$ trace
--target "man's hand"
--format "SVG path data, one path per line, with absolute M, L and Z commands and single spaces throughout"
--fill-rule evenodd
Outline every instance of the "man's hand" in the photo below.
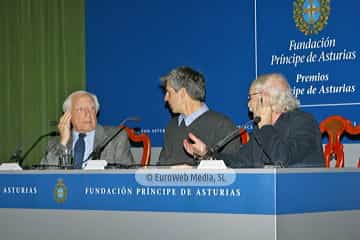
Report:
M 206 144 L 200 139 L 193 134 L 191 133 L 189 133 L 188 138 L 190 139 L 186 139 L 183 141 L 183 145 L 186 151 L 191 155 L 195 157 L 202 157 L 206 155 L 208 150 Z
M 254 116 L 258 116 L 262 119 L 261 120 L 258 124 L 259 129 L 260 128 L 265 125 L 271 125 L 272 123 L 272 114 L 273 112 L 272 108 L 270 104 L 269 97 L 266 93 L 262 93 L 256 100 L 255 105 L 253 110 Z
M 60 143 L 65 146 L 67 146 L 66 145 L 70 139 L 71 135 L 71 113 L 68 111 L 61 116 L 61 117 L 58 124 L 58 128 L 60 133 Z

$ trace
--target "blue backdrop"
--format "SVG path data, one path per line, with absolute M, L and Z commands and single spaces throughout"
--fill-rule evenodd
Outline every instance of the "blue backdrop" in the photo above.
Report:
M 159 78 L 175 67 L 182 65 L 192 66 L 205 74 L 207 83 L 207 102 L 210 108 L 228 115 L 238 124 L 248 121 L 247 94 L 249 83 L 259 74 L 270 72 L 280 72 L 285 74 L 306 111 L 312 112 L 320 121 L 329 115 L 339 114 L 353 120 L 356 124 L 359 120 L 359 86 L 356 71 L 360 66 L 358 56 L 359 33 L 355 30 L 359 21 L 359 16 L 356 11 L 360 5 L 357 1 L 353 0 L 345 2 L 333 1 L 325 8 L 329 0 L 311 1 L 313 8 L 311 17 L 316 19 L 320 10 L 328 19 L 317 18 L 322 28 L 317 34 L 306 34 L 295 24 L 299 19 L 296 14 L 296 4 L 303 7 L 299 11 L 305 18 L 311 16 L 304 9 L 309 8 L 309 2 L 304 0 L 290 1 L 268 1 L 264 0 L 250 1 L 226 0 L 193 1 L 189 0 L 177 1 L 156 0 L 110 1 L 86 0 L 86 43 L 87 89 L 98 95 L 101 105 L 100 124 L 117 125 L 126 116 L 141 116 L 141 122 L 131 126 L 137 126 L 150 135 L 153 146 L 161 146 L 164 128 L 171 116 L 164 103 Z M 307 45 L 316 46 L 310 49 Z
M 312 1 L 314 7 L 321 11 L 325 11 L 324 16 L 328 16 L 328 20 L 324 22 L 324 26 L 318 34 L 311 34 L 307 35 L 296 26 L 295 3 L 300 3 L 303 8 L 310 8 L 310 0 L 290 1 L 276 3 L 264 0 L 257 0 L 257 7 L 258 57 L 259 68 L 261 72 L 281 72 L 287 76 L 292 86 L 294 94 L 296 92 L 304 110 L 312 112 L 320 121 L 328 116 L 337 114 L 342 115 L 354 121 L 354 123 L 359 122 L 360 117 L 358 113 L 360 109 L 359 81 L 357 70 L 360 66 L 358 55 L 360 36 L 359 32 L 355 30 L 360 19 L 356 11 L 360 5 L 358 1 L 342 1 L 316 0 Z M 291 58 L 290 62 L 281 61 L 281 56 Z M 315 21 L 318 13 L 315 8 L 313 16 Z M 299 64 L 292 61 L 294 56 L 298 58 Z M 307 13 L 302 10 L 302 16 L 309 17 Z M 329 10 L 327 15 L 325 7 L 328 3 Z M 322 19 L 317 19 L 320 24 Z

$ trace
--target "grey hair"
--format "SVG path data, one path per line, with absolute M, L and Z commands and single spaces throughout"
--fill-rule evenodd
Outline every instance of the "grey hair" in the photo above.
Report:
M 300 102 L 291 92 L 290 86 L 288 82 L 282 74 L 274 73 L 272 74 L 266 74 L 258 76 L 252 83 L 250 87 L 255 89 L 255 91 L 259 92 L 263 91 L 269 93 L 270 97 L 270 104 L 275 112 L 286 112 L 294 110 L 298 108 L 300 104 Z
M 171 71 L 166 75 L 160 78 L 163 87 L 165 88 L 167 83 L 170 83 L 173 88 L 177 91 L 181 89 L 181 88 L 185 88 L 190 97 L 195 100 L 202 101 L 202 103 L 205 99 L 206 92 L 205 85 L 205 79 L 203 75 L 199 72 L 189 67 L 185 66 L 180 67 L 176 68 Z
M 65 100 L 63 104 L 63 110 L 64 112 L 69 111 L 71 110 L 72 102 L 72 97 L 74 97 L 76 95 L 86 95 L 90 96 L 93 100 L 95 104 L 96 110 L 96 112 L 97 114 L 100 108 L 100 104 L 99 104 L 97 96 L 89 92 L 83 90 L 79 90 L 70 94 Z

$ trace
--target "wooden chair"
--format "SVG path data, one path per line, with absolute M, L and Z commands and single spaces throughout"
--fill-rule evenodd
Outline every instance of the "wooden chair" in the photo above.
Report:
M 127 132 L 130 142 L 138 143 L 142 143 L 143 147 L 142 157 L 140 163 L 143 166 L 148 166 L 150 162 L 151 150 L 151 142 L 149 137 L 147 134 L 143 133 L 140 134 L 136 133 L 134 129 L 122 126 L 119 127 L 124 127 L 124 129 Z
M 326 167 L 330 167 L 331 156 L 335 156 L 336 161 L 335 168 L 344 168 L 344 156 L 343 145 L 341 142 L 341 138 L 344 133 L 350 134 L 351 135 L 355 135 L 360 134 L 360 126 L 354 127 L 351 121 L 340 116 L 335 115 L 327 118 L 320 123 L 320 130 L 322 134 L 327 133 L 328 137 L 328 142 L 325 146 L 324 152 L 325 164 Z

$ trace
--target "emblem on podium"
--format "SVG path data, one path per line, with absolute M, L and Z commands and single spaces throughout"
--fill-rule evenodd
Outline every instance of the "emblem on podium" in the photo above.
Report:
M 54 190 L 54 198 L 57 203 L 64 203 L 66 201 L 67 197 L 67 188 L 64 183 L 63 178 L 62 180 L 61 178 L 57 180 L 57 183 Z

